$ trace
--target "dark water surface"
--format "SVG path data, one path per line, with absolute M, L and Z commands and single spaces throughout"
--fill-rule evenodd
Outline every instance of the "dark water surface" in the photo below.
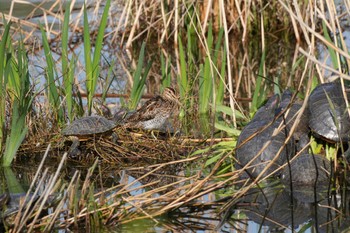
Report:
M 294 187 L 294 193 L 291 193 L 290 187 L 285 187 L 277 179 L 270 182 L 261 183 L 259 187 L 255 186 L 247 191 L 240 199 L 234 201 L 224 223 L 224 214 L 218 213 L 222 206 L 228 202 L 233 201 L 229 198 L 222 199 L 215 204 L 219 196 L 214 192 L 198 198 L 191 206 L 185 205 L 159 217 L 130 221 L 121 225 L 112 226 L 101 230 L 107 232 L 162 232 L 166 231 L 181 232 L 231 232 L 235 231 L 240 232 L 291 232 L 292 226 L 298 231 L 313 232 L 312 228 L 319 230 L 315 232 L 350 232 L 349 209 L 350 205 L 349 192 L 336 192 L 328 190 L 316 190 L 316 193 L 327 193 L 326 198 L 317 195 L 308 189 L 296 191 L 298 187 Z M 181 177 L 196 174 L 194 167 L 179 167 L 172 171 L 158 171 L 159 176 L 147 176 L 143 179 L 139 179 L 147 173 L 150 169 L 133 169 L 103 168 L 103 177 L 97 172 L 90 178 L 96 184 L 96 192 L 121 184 L 127 185 L 131 183 L 129 195 L 135 196 L 147 191 L 158 188 L 175 181 L 175 176 Z M 9 193 L 13 196 L 22 195 L 27 191 L 36 173 L 38 164 L 31 162 L 17 163 L 11 168 L 2 168 L 0 172 L 1 184 L 1 193 Z M 74 173 L 79 169 L 82 183 L 89 167 L 68 163 L 62 170 L 61 177 L 64 183 L 69 183 Z M 45 165 L 51 175 L 56 171 L 58 162 L 52 161 Z M 45 190 L 45 185 L 41 185 L 39 195 Z M 152 195 L 156 197 L 165 193 L 159 192 Z M 142 188 L 142 187 L 153 182 L 156 184 Z

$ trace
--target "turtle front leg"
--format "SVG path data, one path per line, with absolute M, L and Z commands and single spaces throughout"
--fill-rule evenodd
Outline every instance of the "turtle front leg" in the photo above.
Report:
M 78 137 L 74 136 L 70 136 L 70 140 L 72 141 L 72 144 L 68 152 L 69 157 L 74 158 L 75 158 L 81 154 L 81 151 L 79 150 L 80 142 Z
M 117 133 L 113 132 L 111 136 L 111 140 L 115 145 L 117 143 L 118 137 Z

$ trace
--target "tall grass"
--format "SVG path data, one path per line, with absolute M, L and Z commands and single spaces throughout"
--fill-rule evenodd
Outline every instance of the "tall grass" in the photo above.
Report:
M 6 100 L 7 96 L 6 89 L 8 77 L 9 70 L 9 66 L 5 65 L 8 63 L 7 56 L 8 49 L 7 47 L 10 39 L 9 34 L 10 28 L 10 24 L 9 24 L 5 26 L 5 29 L 2 35 L 2 39 L 0 45 L 0 79 L 1 77 L 0 100 L 0 151 L 2 152 L 4 137 L 6 136 L 5 132 L 6 130 L 5 126 L 6 122 Z M 6 21 L 4 21 L 5 23 L 6 25 Z
M 72 60 L 71 58 L 69 62 L 69 58 L 68 53 L 69 55 L 68 47 L 69 39 L 68 41 L 69 27 L 70 10 L 71 2 L 70 2 L 66 4 L 66 5 L 62 30 L 62 55 L 61 57 L 62 71 L 65 95 L 65 100 L 67 108 L 67 114 L 70 121 L 73 121 L 74 117 L 73 106 L 74 108 L 73 89 L 74 80 L 76 64 L 75 60 L 76 60 L 72 55 Z
M 145 58 L 145 53 L 146 43 L 142 43 L 141 49 L 140 51 L 136 69 L 133 74 L 133 82 L 130 95 L 129 102 L 129 109 L 135 109 L 140 100 L 142 95 L 145 88 L 145 84 L 147 76 L 150 70 L 152 63 L 152 61 L 147 62 L 145 69 L 143 70 Z
M 22 41 L 20 39 L 18 46 L 14 49 L 9 33 L 11 23 L 6 24 L 1 43 L 0 55 L 3 59 L 0 60 L 0 69 L 2 88 L 2 96 L 1 105 L 3 113 L 5 112 L 1 119 L 1 135 L 4 136 L 6 131 L 6 141 L 3 155 L 2 156 L 2 166 L 8 166 L 11 164 L 13 159 L 25 137 L 28 130 L 26 119 L 27 115 L 31 112 L 31 105 L 34 97 L 31 92 L 30 76 L 29 76 L 27 52 Z M 10 116 L 6 117 L 6 112 L 2 106 L 8 107 L 7 111 Z M 4 125 L 10 125 L 9 129 L 4 128 Z M 2 137 L 1 145 L 4 142 L 5 137 Z M 6 106 L 6 101 L 9 101 L 10 105 Z
M 46 34 L 42 25 L 40 25 L 42 36 L 42 41 L 45 55 L 46 59 L 45 76 L 47 85 L 47 89 L 45 89 L 48 97 L 48 101 L 52 110 L 53 115 L 55 116 L 54 119 L 56 119 L 58 124 L 61 125 L 65 122 L 64 115 L 64 106 L 61 104 L 63 96 L 60 93 L 60 86 L 61 88 L 60 80 L 58 80 L 58 74 L 55 61 L 52 54 Z
M 88 96 L 87 103 L 88 101 L 88 112 L 90 116 L 93 104 L 93 99 L 97 85 L 97 81 L 99 77 L 100 73 L 100 64 L 101 54 L 103 46 L 103 41 L 108 18 L 108 15 L 111 1 L 107 0 L 101 18 L 100 25 L 94 47 L 93 58 L 92 55 L 92 51 L 90 39 L 90 34 L 88 18 L 86 7 L 84 4 L 84 51 L 86 74 L 86 88 Z
M 58 68 L 52 53 L 48 39 L 48 36 L 42 26 L 40 26 L 42 34 L 42 41 L 46 59 L 46 79 L 48 88 L 46 89 L 50 104 L 58 122 L 61 126 L 65 121 L 65 116 L 67 116 L 70 121 L 74 120 L 75 116 L 81 114 L 79 109 L 83 109 L 83 102 L 81 99 L 81 93 L 77 93 L 74 97 L 74 88 L 73 88 L 75 80 L 76 64 L 77 59 L 73 53 L 70 57 L 68 48 L 70 27 L 69 25 L 70 19 L 70 9 L 71 5 L 69 1 L 66 5 L 63 19 L 62 36 L 62 52 L 61 61 L 63 82 L 60 80 Z M 91 46 L 90 35 L 90 30 L 87 11 L 84 5 L 84 52 L 85 64 L 84 64 L 86 75 L 85 83 L 87 94 L 87 98 L 88 114 L 91 114 L 93 103 L 93 99 L 97 85 L 97 82 L 100 76 L 100 64 L 104 35 L 107 22 L 110 4 L 108 0 L 101 17 L 100 26 L 97 33 L 97 37 L 93 47 Z M 74 100 L 78 97 L 78 103 Z M 106 90 L 108 90 L 109 86 L 106 86 Z

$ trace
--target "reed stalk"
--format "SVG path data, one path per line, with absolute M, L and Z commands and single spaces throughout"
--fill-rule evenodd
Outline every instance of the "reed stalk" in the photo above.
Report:
M 8 62 L 6 58 L 7 56 L 7 48 L 10 38 L 9 36 L 10 28 L 11 23 L 6 24 L 6 22 L 4 19 L 5 29 L 2 35 L 2 39 L 0 43 L 0 80 L 1 78 L 0 99 L 0 152 L 2 152 L 4 140 L 5 135 L 6 127 L 6 119 L 7 121 L 6 114 L 8 109 L 6 109 L 6 103 L 7 95 L 6 90 L 7 82 L 8 78 L 9 68 Z
M 46 59 L 45 76 L 47 85 L 47 89 L 45 89 L 46 92 L 48 97 L 48 101 L 51 109 L 54 116 L 54 119 L 59 123 L 57 124 L 61 125 L 65 122 L 64 115 L 64 110 L 62 104 L 61 106 L 62 100 L 62 95 L 60 95 L 60 89 L 59 91 L 60 84 L 58 79 L 57 81 L 58 73 L 56 68 L 56 64 L 51 51 L 47 37 L 47 36 L 42 25 L 40 25 L 40 28 L 42 36 L 42 42 Z
M 5 57 L 6 63 L 1 63 L 6 67 L 7 71 L 3 73 L 2 80 L 4 87 L 8 92 L 8 96 L 4 100 L 9 99 L 11 104 L 11 119 L 6 119 L 11 121 L 9 132 L 6 138 L 5 150 L 2 159 L 2 166 L 11 166 L 12 161 L 25 137 L 28 130 L 26 119 L 27 115 L 31 112 L 31 105 L 34 97 L 31 93 L 30 75 L 29 74 L 27 52 L 21 39 L 15 51 L 10 38 L 8 38 L 5 47 L 2 47 L 6 53 Z M 10 29 L 6 29 L 7 33 L 5 35 L 9 36 L 8 31 Z M 8 23 L 6 27 L 11 27 Z M 4 73 L 8 77 L 4 78 Z
M 71 2 L 67 2 L 66 5 L 64 16 L 63 26 L 62 31 L 62 53 L 61 60 L 62 68 L 62 72 L 64 88 L 65 97 L 65 101 L 67 108 L 67 113 L 68 119 L 69 119 L 71 123 L 74 119 L 74 115 L 73 108 L 74 104 L 73 93 L 73 88 L 75 72 L 76 63 L 75 60 L 76 60 L 72 55 L 72 60 L 71 58 L 69 62 L 69 58 L 68 53 L 69 55 L 68 46 L 69 40 L 68 36 L 69 32 L 69 24 L 70 12 Z
M 143 43 L 141 47 L 136 69 L 133 74 L 133 83 L 130 94 L 129 105 L 129 109 L 136 109 L 137 106 L 140 100 L 142 95 L 145 88 L 145 84 L 147 76 L 150 70 L 152 63 L 152 61 L 147 62 L 147 64 L 144 70 L 143 71 L 145 57 L 145 53 L 146 43 Z
M 88 113 L 90 116 L 93 104 L 93 99 L 97 85 L 97 81 L 99 77 L 100 73 L 100 62 L 101 54 L 103 46 L 103 42 L 105 30 L 107 23 L 109 10 L 111 2 L 110 0 L 107 0 L 102 14 L 97 36 L 96 40 L 94 44 L 94 50 L 92 54 L 92 51 L 90 39 L 90 34 L 88 18 L 86 7 L 84 4 L 84 55 L 85 59 L 86 79 L 86 88 L 88 96 L 87 103 L 88 101 Z

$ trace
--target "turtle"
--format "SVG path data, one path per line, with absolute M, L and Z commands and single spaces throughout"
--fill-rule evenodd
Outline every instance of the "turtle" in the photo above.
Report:
M 288 135 L 285 130 L 281 130 L 275 133 L 276 129 L 280 126 L 283 120 L 278 111 L 279 107 L 279 95 L 274 95 L 268 100 L 266 104 L 259 109 L 251 121 L 245 126 L 237 140 L 236 155 L 237 162 L 235 167 L 238 169 L 248 165 L 247 172 L 250 176 L 256 178 L 264 170 L 266 166 L 270 166 L 262 176 L 265 176 L 273 172 L 286 162 L 288 157 L 294 156 L 294 141 L 289 139 L 285 146 L 285 141 Z M 279 172 L 274 173 L 278 176 Z M 278 154 L 277 158 L 274 157 Z
M 338 80 L 334 82 L 326 83 L 317 86 L 312 92 L 309 97 L 308 103 L 309 115 L 309 125 L 311 129 L 317 136 L 332 142 L 348 142 L 350 138 L 350 119 L 343 93 L 341 84 Z M 346 99 L 350 100 L 350 89 L 346 87 L 345 88 Z
M 80 150 L 78 149 L 81 140 L 96 135 L 108 135 L 112 134 L 112 139 L 114 143 L 117 139 L 117 135 L 112 130 L 117 126 L 114 122 L 104 117 L 100 116 L 86 116 L 88 117 L 83 117 L 74 121 L 64 129 L 61 132 L 63 136 L 69 137 L 72 142 L 73 142 L 69 150 L 69 155 L 73 157 L 80 154 Z
M 328 193 L 328 188 L 331 176 L 332 175 L 330 161 L 323 156 L 317 154 L 313 154 L 303 153 L 290 162 L 290 166 L 287 166 L 283 169 L 281 177 L 281 182 L 286 186 L 293 185 L 293 197 L 303 202 L 310 203 L 321 200 L 327 197 Z
M 295 123 L 296 125 L 293 134 L 293 138 L 295 139 L 296 151 L 307 150 L 307 146 L 310 140 L 309 133 L 310 133 L 309 122 L 309 113 L 306 109 L 302 112 L 298 122 L 296 122 L 298 116 L 303 104 L 302 101 L 298 100 L 293 101 L 292 96 L 293 98 L 293 93 L 289 90 L 285 90 L 282 95 L 281 103 L 276 113 L 277 114 L 283 113 L 284 120 L 288 130 L 289 131 L 293 128 Z

